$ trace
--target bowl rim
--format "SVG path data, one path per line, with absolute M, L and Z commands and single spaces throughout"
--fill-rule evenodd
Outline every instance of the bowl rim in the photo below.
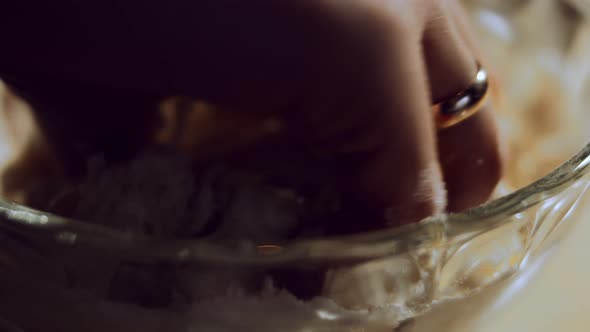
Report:
M 222 242 L 207 238 L 184 240 L 157 237 L 121 231 L 104 226 L 86 223 L 76 220 L 65 218 L 0 199 L 0 229 L 33 240 L 69 246 L 81 246 L 136 262 L 151 263 L 163 262 L 185 264 L 190 263 L 239 266 L 308 265 L 334 265 L 347 264 L 406 253 L 423 248 L 464 243 L 481 234 L 511 222 L 513 216 L 533 206 L 566 190 L 569 186 L 590 172 L 590 142 L 583 149 L 556 169 L 534 182 L 509 194 L 492 200 L 463 212 L 429 217 L 419 222 L 398 227 L 342 236 L 301 239 L 278 245 L 259 245 L 246 241 Z

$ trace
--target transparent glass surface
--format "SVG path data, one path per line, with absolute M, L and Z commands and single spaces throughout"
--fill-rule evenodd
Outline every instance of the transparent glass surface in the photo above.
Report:
M 348 236 L 302 240 L 283 245 L 258 245 L 248 242 L 225 242 L 206 240 L 178 241 L 119 231 L 64 218 L 0 200 L 0 291 L 5 299 L 0 302 L 0 329 L 12 330 L 77 331 L 130 331 L 390 331 L 405 321 L 423 313 L 434 303 L 468 296 L 525 268 L 529 260 L 557 240 L 569 228 L 570 216 L 589 186 L 590 144 L 569 155 L 565 163 L 535 181 L 523 186 L 520 171 L 504 185 L 521 188 L 463 213 L 432 217 L 413 225 Z M 514 91 L 528 84 L 523 73 L 548 68 L 543 60 L 575 64 L 570 45 L 552 45 L 552 60 L 539 56 L 538 63 L 527 56 L 546 51 L 547 40 L 537 43 L 534 37 L 519 39 L 527 29 L 518 16 L 526 1 L 499 6 L 494 1 L 467 1 L 480 37 L 490 49 L 502 44 L 504 49 L 490 50 L 490 57 L 504 77 L 514 79 L 505 86 L 508 104 L 513 105 L 523 93 Z M 583 98 L 581 86 L 579 92 L 557 104 L 565 112 L 578 107 Z M 528 176 L 548 166 L 540 157 Z M 551 16 L 567 23 L 574 20 L 568 11 L 564 16 Z M 569 25 L 563 34 L 574 36 L 579 30 Z M 587 138 L 579 134 L 568 149 Z M 584 122 L 582 114 L 573 112 L 573 116 Z M 559 35 L 553 40 L 562 41 L 565 35 Z M 564 138 L 555 132 L 553 139 Z M 515 72 L 515 62 L 521 71 Z

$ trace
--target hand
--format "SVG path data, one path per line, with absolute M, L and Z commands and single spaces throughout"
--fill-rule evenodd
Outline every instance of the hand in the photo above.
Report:
M 183 95 L 246 111 L 272 111 L 284 115 L 290 131 L 303 145 L 322 155 L 325 164 L 333 168 L 343 188 L 352 192 L 391 223 L 407 223 L 444 210 L 457 211 L 481 203 L 489 197 L 501 174 L 501 162 L 492 111 L 487 107 L 459 125 L 439 132 L 434 126 L 431 105 L 462 90 L 472 82 L 480 56 L 470 36 L 460 7 L 455 0 L 227 0 L 193 1 L 176 0 L 167 2 L 143 1 L 116 2 L 108 5 L 103 2 L 77 4 L 56 2 L 37 4 L 34 12 L 18 1 L 5 5 L 2 31 L 13 31 L 4 42 L 12 48 L 3 53 L 0 74 L 35 105 L 39 119 L 49 138 L 62 142 L 60 148 L 66 150 L 75 143 L 88 142 L 116 145 L 142 134 L 153 122 L 148 107 L 164 96 Z

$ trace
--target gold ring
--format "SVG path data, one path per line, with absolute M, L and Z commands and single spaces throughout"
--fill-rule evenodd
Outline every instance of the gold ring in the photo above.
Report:
M 462 91 L 450 98 L 436 104 L 433 107 L 436 125 L 438 129 L 448 128 L 461 122 L 472 116 L 480 110 L 487 100 L 489 87 L 488 76 L 487 71 L 477 62 L 478 67 L 476 76 L 472 84 Z

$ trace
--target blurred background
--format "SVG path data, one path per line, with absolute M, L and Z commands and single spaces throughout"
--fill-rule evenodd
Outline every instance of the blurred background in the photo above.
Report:
M 478 36 L 489 59 L 497 71 L 503 91 L 499 104 L 502 131 L 510 150 L 511 158 L 504 190 L 520 187 L 545 174 L 589 142 L 590 94 L 590 1 L 582 0 L 466 0 Z M 588 309 L 590 294 L 590 266 L 587 254 L 590 249 L 590 196 L 588 192 L 580 202 L 580 208 L 572 215 L 573 225 L 561 231 L 562 238 L 521 273 L 467 300 L 441 305 L 407 329 L 419 332 L 431 331 L 448 332 L 534 331 L 541 332 L 567 331 L 572 332 L 588 331 L 590 324 Z

